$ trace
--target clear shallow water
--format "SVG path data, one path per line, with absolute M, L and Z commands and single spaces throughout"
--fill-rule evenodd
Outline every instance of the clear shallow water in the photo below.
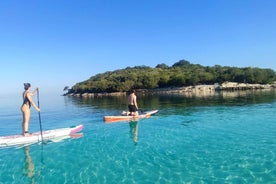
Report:
M 210 98 L 188 98 L 176 96 L 139 97 L 139 106 L 145 109 L 160 109 L 159 114 L 149 119 L 140 120 L 137 124 L 121 123 L 105 124 L 102 119 L 104 115 L 115 115 L 126 109 L 125 98 L 82 99 L 67 97 L 41 96 L 40 100 L 43 129 L 61 128 L 82 123 L 85 127 L 83 131 L 84 137 L 77 139 L 67 139 L 60 142 L 50 143 L 42 146 L 37 144 L 22 148 L 10 148 L 0 149 L 0 183 L 116 183 L 235 183 L 276 183 L 276 122 L 275 118 L 276 106 L 276 93 L 250 94 L 227 98 L 220 95 Z M 22 99 L 0 97 L 0 121 L 1 125 L 0 135 L 17 134 L 21 132 L 21 113 L 19 109 Z M 30 131 L 39 131 L 38 114 L 33 109 Z

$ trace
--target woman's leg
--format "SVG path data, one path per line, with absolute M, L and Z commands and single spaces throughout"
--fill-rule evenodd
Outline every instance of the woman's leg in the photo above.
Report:
M 23 131 L 23 135 L 26 136 L 30 135 L 28 132 L 29 123 L 30 119 L 30 109 L 27 107 L 22 107 L 23 119 L 22 127 Z

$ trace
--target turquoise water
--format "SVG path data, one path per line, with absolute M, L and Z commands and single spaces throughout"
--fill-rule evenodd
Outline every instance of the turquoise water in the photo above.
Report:
M 276 179 L 276 92 L 264 92 L 252 94 L 242 94 L 235 96 L 218 94 L 213 97 L 189 98 L 178 96 L 148 96 L 138 97 L 138 103 L 142 110 L 159 109 L 160 111 L 156 116 L 131 123 L 126 122 L 122 123 L 105 124 L 102 119 L 104 115 L 115 115 L 126 109 L 125 98 L 80 99 L 71 97 L 53 96 L 48 96 L 41 94 L 40 100 L 42 124 L 43 129 L 51 129 L 72 126 L 70 125 L 84 124 L 83 137 L 76 139 L 66 139 L 59 142 L 31 145 L 27 147 L 7 148 L 0 149 L 0 183 L 43 183 L 47 184 L 60 183 L 125 183 L 129 184 L 174 183 L 271 183 L 275 183 Z M 21 113 L 19 109 L 21 102 L 20 97 L 0 96 L 0 120 L 1 126 L 0 135 L 17 134 L 21 132 Z M 39 131 L 38 113 L 33 110 L 30 131 Z

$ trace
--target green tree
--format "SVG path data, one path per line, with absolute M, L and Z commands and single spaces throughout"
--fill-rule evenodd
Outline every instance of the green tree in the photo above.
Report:
M 124 69 L 116 70 L 94 75 L 87 80 L 76 84 L 69 90 L 70 93 L 99 92 L 119 92 L 128 91 L 133 88 L 140 89 L 151 89 L 163 87 L 184 86 L 202 84 L 222 83 L 226 81 L 252 83 L 258 83 L 262 84 L 273 83 L 276 79 L 275 71 L 268 69 L 264 69 L 247 67 L 243 68 L 224 66 L 216 65 L 212 67 L 208 66 L 207 67 L 197 64 L 192 64 L 186 60 L 180 60 L 170 67 L 163 63 L 158 65 L 154 68 L 146 66 L 142 66 L 128 67 Z M 70 89 L 65 87 L 64 89 Z

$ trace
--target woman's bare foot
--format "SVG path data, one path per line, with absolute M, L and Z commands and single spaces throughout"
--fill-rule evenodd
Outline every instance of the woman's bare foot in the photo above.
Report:
M 27 131 L 23 133 L 23 136 L 27 137 L 32 135 L 29 133 L 28 132 L 28 131 Z

